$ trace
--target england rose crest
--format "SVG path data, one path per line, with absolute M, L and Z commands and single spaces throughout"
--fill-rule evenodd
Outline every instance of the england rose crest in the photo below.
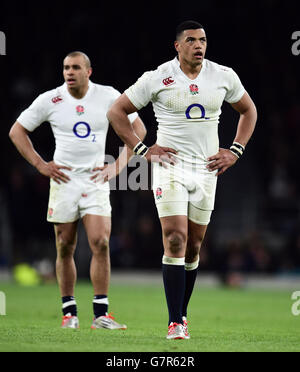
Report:
M 78 115 L 80 115 L 84 114 L 84 107 L 80 105 L 79 104 L 76 108 L 76 111 Z
M 190 88 L 190 93 L 193 95 L 195 95 L 199 93 L 198 90 L 198 86 L 196 84 L 192 84 L 188 87 Z
M 158 200 L 162 198 L 162 190 L 159 186 L 156 190 L 156 199 Z

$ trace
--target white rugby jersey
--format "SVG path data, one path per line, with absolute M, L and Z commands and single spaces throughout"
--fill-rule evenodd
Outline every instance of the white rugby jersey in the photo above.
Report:
M 120 96 L 120 92 L 110 86 L 105 86 L 93 83 L 89 80 L 89 87 L 87 93 L 83 98 L 79 99 L 74 98 L 68 91 L 66 83 L 55 89 L 46 92 L 38 96 L 32 104 L 24 111 L 20 115 L 17 120 L 27 130 L 32 131 L 45 121 L 50 123 L 55 139 L 55 151 L 53 159 L 58 164 L 68 166 L 76 173 L 80 173 L 88 171 L 97 166 L 102 166 L 104 162 L 106 138 L 109 124 L 106 114 L 113 102 Z M 135 113 L 128 116 L 131 122 L 132 122 L 139 116 Z
M 157 139 L 157 144 L 173 148 L 178 151 L 178 157 L 189 162 L 201 164 L 206 163 L 208 157 L 216 154 L 219 148 L 218 129 L 219 117 L 221 113 L 221 107 L 224 100 L 229 103 L 236 103 L 241 99 L 245 91 L 238 76 L 232 69 L 204 59 L 201 71 L 195 80 L 189 79 L 181 69 L 178 58 L 173 59 L 159 66 L 156 70 L 146 72 L 138 79 L 136 83 L 127 89 L 125 93 L 133 104 L 138 110 L 145 106 L 151 101 L 158 124 Z

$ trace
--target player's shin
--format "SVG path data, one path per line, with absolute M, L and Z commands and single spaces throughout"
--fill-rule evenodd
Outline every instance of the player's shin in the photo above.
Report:
M 163 256 L 163 262 L 162 267 L 163 275 L 163 279 L 165 291 L 169 314 L 169 324 L 173 322 L 178 324 L 182 323 L 182 308 L 184 296 L 185 286 L 185 276 L 184 261 L 184 257 L 180 258 L 175 258 L 171 257 Z
M 187 317 L 187 308 L 192 294 L 197 276 L 198 269 L 199 263 L 199 257 L 198 260 L 194 262 L 190 263 L 185 263 L 185 292 L 184 296 L 182 312 L 182 316 Z

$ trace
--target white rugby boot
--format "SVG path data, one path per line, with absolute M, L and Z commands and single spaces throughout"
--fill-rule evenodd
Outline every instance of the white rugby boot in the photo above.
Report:
M 77 316 L 73 316 L 68 314 L 62 317 L 62 321 L 61 328 L 69 328 L 78 329 L 79 327 L 79 320 Z
M 110 330 L 117 329 L 126 330 L 127 328 L 128 327 L 124 324 L 120 324 L 118 323 L 114 320 L 115 318 L 110 314 L 106 313 L 106 315 L 102 316 L 99 317 L 94 319 L 92 324 L 91 327 L 93 329 L 103 328 L 108 329 L 112 329 Z
M 184 326 L 181 324 L 176 323 L 172 322 L 169 326 L 168 329 L 168 333 L 166 337 L 168 339 L 185 339 L 185 335 Z
M 187 318 L 183 316 L 182 318 L 183 322 L 183 324 L 185 335 L 185 339 L 190 339 L 190 335 L 188 331 L 188 323 Z

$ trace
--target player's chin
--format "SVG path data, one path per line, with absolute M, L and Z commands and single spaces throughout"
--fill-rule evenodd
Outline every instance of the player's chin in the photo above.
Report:
M 199 59 L 194 57 L 191 64 L 194 66 L 198 66 L 202 65 L 203 61 L 203 59 Z
M 68 88 L 71 89 L 78 89 L 78 85 L 76 84 L 68 84 Z

